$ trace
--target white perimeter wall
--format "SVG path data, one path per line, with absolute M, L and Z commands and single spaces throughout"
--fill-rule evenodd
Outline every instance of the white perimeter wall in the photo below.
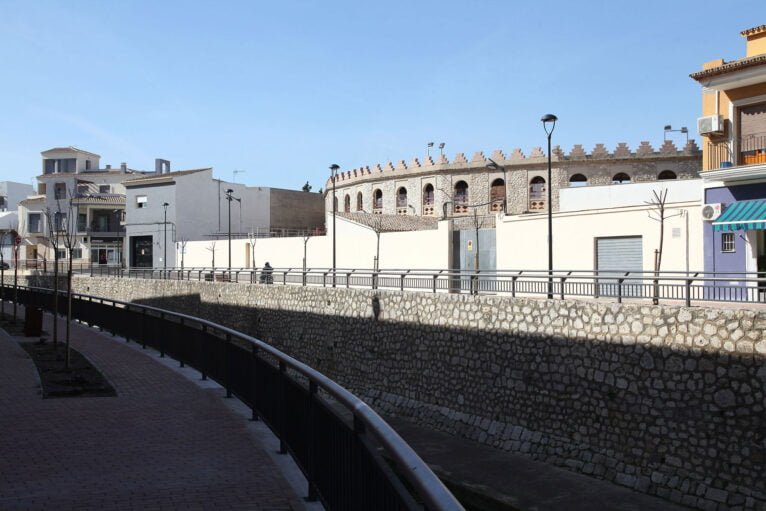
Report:
M 690 179 L 688 180 L 671 180 L 613 185 L 590 186 L 570 188 L 564 188 L 560 190 L 560 212 L 591 210 L 597 204 L 599 209 L 604 209 L 633 206 L 642 206 L 646 202 L 652 200 L 654 191 L 659 192 L 667 189 L 667 203 L 693 202 L 701 200 L 703 187 L 701 179 Z
M 448 268 L 449 262 L 450 244 L 448 222 L 440 222 L 437 230 L 405 232 L 382 233 L 380 243 L 380 269 L 419 269 Z M 376 250 L 376 233 L 371 229 L 337 216 L 336 257 L 336 268 L 372 269 Z M 275 268 L 301 268 L 304 251 L 304 239 L 300 237 L 285 238 L 258 238 L 255 243 L 255 267 L 262 267 L 267 261 Z M 312 268 L 332 268 L 332 216 L 327 217 L 328 235 L 310 237 L 307 246 L 307 267 Z M 211 241 L 191 241 L 185 246 L 184 267 L 210 267 L 212 263 Z M 249 240 L 232 240 L 232 267 L 246 267 L 248 262 L 247 255 Z M 215 263 L 218 268 L 228 267 L 228 240 L 222 239 L 215 242 Z M 180 266 L 181 257 L 179 244 L 177 260 Z
M 660 223 L 648 217 L 649 206 L 630 207 L 572 212 L 553 213 L 554 269 L 569 270 L 595 270 L 595 239 L 599 237 L 630 236 L 642 236 L 644 271 L 654 271 L 654 250 L 659 247 Z M 507 216 L 497 223 L 498 268 L 540 270 L 548 269 L 547 214 Z M 701 205 L 698 201 L 667 204 L 662 265 L 662 270 L 687 270 L 687 240 L 688 236 L 689 270 L 699 270 L 703 269 Z M 686 218 L 678 215 L 682 209 L 688 212 L 688 232 Z M 673 236 L 673 228 L 679 229 L 677 238 Z

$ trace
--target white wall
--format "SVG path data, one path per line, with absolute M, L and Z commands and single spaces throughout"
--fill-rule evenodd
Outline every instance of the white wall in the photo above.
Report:
M 615 236 L 642 236 L 644 271 L 654 271 L 654 250 L 659 246 L 660 224 L 648 216 L 649 206 L 632 207 L 553 213 L 553 224 L 554 268 L 565 270 L 593 270 L 595 266 L 595 238 Z M 509 216 L 497 222 L 498 269 L 520 269 L 539 270 L 548 269 L 547 214 Z M 687 270 L 687 241 L 689 254 L 688 267 L 692 270 L 702 270 L 703 264 L 702 239 L 703 235 L 700 202 L 667 203 L 662 270 Z M 681 210 L 687 211 L 689 228 L 687 232 L 687 216 L 678 216 Z M 673 236 L 674 228 L 679 229 L 677 238 Z
M 380 269 L 420 269 L 447 268 L 449 261 L 449 231 L 447 222 L 439 222 L 439 229 L 424 231 L 382 233 L 380 244 Z M 338 217 L 336 243 L 336 268 L 372 269 L 376 250 L 376 235 L 372 229 Z M 301 268 L 304 250 L 304 239 L 300 237 L 286 238 L 258 238 L 255 244 L 255 265 L 260 268 L 268 261 L 272 267 L 288 267 Z M 332 268 L 332 216 L 327 217 L 328 235 L 310 237 L 307 247 L 307 267 L 312 268 Z M 212 261 L 210 248 L 212 241 L 196 241 L 187 243 L 184 259 L 184 267 L 203 266 L 209 267 Z M 232 240 L 232 267 L 246 267 L 248 239 Z M 215 260 L 217 267 L 225 268 L 228 264 L 228 241 L 222 238 L 215 243 Z M 181 261 L 180 251 L 176 261 Z
M 560 190 L 560 211 L 580 211 L 592 209 L 596 205 L 601 209 L 632 206 L 640 206 L 653 198 L 653 191 L 659 192 L 664 189 L 668 190 L 667 202 L 687 202 L 700 201 L 702 194 L 702 179 L 689 179 L 687 180 L 672 180 L 614 185 L 589 186 L 572 188 L 564 188 Z

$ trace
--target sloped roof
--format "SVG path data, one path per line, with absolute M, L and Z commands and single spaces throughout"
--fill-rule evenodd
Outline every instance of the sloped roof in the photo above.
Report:
M 716 67 L 690 74 L 691 78 L 697 81 L 715 76 L 721 75 L 739 70 L 766 64 L 766 54 L 761 54 L 732 61 Z
M 95 156 L 100 158 L 100 155 L 74 147 L 75 146 L 69 146 L 67 147 L 57 147 L 46 150 L 41 152 L 42 155 L 53 152 L 75 152 L 87 154 Z
M 401 215 L 393 215 L 373 214 L 361 212 L 347 213 L 337 212 L 338 216 L 359 224 L 381 232 L 398 232 L 409 231 L 432 230 L 438 228 L 438 219 L 433 217 Z
M 758 26 L 741 31 L 741 36 L 746 37 L 759 34 L 760 33 L 766 32 L 766 24 L 763 24 Z

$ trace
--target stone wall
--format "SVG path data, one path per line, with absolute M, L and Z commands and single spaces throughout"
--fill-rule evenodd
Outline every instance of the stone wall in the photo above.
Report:
M 252 334 L 315 367 L 364 398 L 383 413 L 407 416 L 425 425 L 645 492 L 701 509 L 766 509 L 766 311 L 528 299 L 482 296 L 186 282 L 105 279 L 81 277 L 75 281 L 77 291 L 156 305 L 205 317 Z

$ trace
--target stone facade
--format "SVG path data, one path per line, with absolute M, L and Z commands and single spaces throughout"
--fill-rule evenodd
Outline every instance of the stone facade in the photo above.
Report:
M 487 169 L 488 158 L 481 152 L 476 152 L 470 160 L 460 153 L 450 162 L 444 157 L 435 161 L 430 157 L 421 163 L 417 158 L 408 164 L 404 162 L 362 167 L 339 173 L 335 183 L 339 211 L 344 211 L 345 197 L 349 196 L 351 213 L 357 211 L 357 194 L 362 194 L 362 210 L 372 213 L 372 197 L 376 189 L 383 193 L 383 214 L 396 214 L 396 194 L 403 186 L 407 192 L 407 214 L 424 215 L 423 191 L 428 183 L 434 187 L 434 216 L 443 216 L 445 203 L 448 215 L 453 216 L 452 206 L 447 203 L 453 201 L 455 186 L 460 180 L 468 184 L 468 203 L 476 206 L 479 215 L 490 213 L 490 185 L 497 179 L 507 181 L 506 194 L 509 214 L 521 214 L 530 210 L 530 180 L 539 176 L 547 181 L 547 157 L 540 148 L 534 148 L 528 157 L 518 148 L 508 155 L 499 150 L 493 152 L 490 158 L 506 169 L 505 176 L 502 170 Z M 633 153 L 626 144 L 620 144 L 611 153 L 600 143 L 589 153 L 577 144 L 567 156 L 558 146 L 552 150 L 553 211 L 558 211 L 558 190 L 570 186 L 571 177 L 579 173 L 586 177 L 589 185 L 609 185 L 618 173 L 626 173 L 633 182 L 656 181 L 662 171 L 672 171 L 678 179 L 698 178 L 701 167 L 701 154 L 694 141 L 690 141 L 682 150 L 678 150 L 671 141 L 667 141 L 657 152 L 648 142 L 642 142 Z M 327 180 L 325 208 L 332 212 L 332 180 Z
M 408 416 L 422 424 L 658 496 L 701 509 L 766 509 L 766 311 L 734 310 L 577 301 L 554 301 L 484 296 L 167 281 L 155 281 L 76 277 L 76 291 L 155 305 L 211 319 L 256 336 L 325 373 L 366 400 L 383 413 Z

